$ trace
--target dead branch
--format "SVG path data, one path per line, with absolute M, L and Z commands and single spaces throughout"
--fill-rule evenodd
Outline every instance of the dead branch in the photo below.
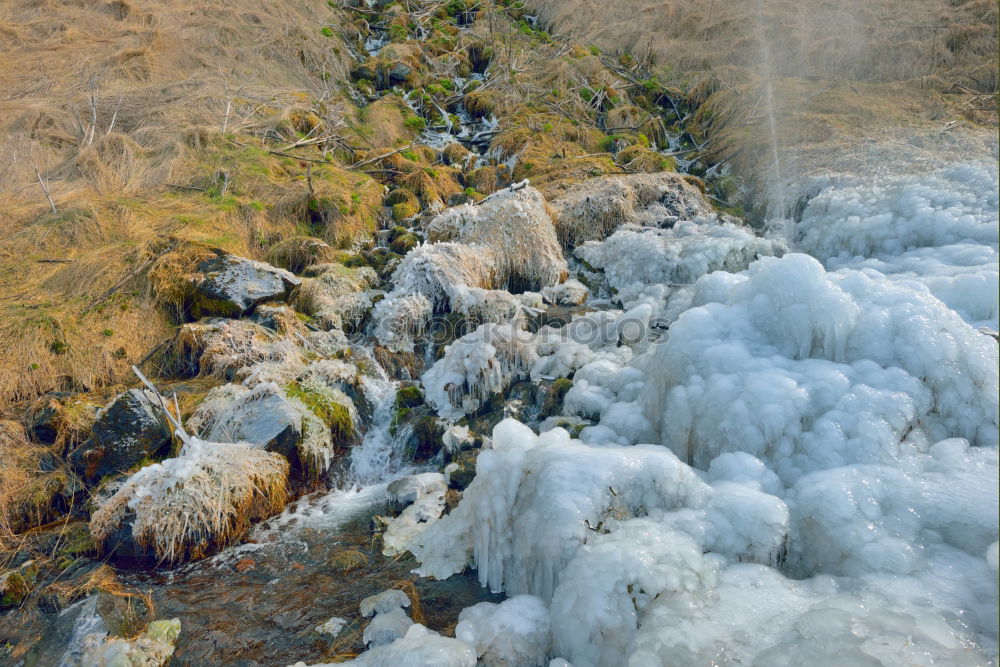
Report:
M 58 214 L 56 206 L 51 196 L 46 180 L 43 179 L 36 164 L 33 163 L 33 167 L 36 174 L 37 179 L 50 206 L 53 214 Z

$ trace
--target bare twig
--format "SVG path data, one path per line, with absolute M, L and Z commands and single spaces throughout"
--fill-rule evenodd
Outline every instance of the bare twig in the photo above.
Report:
M 41 174 L 36 164 L 33 163 L 34 170 L 39 183 L 54 215 L 58 213 L 57 208 L 51 196 L 46 180 L 42 178 Z
M 170 183 L 165 183 L 166 186 L 181 189 L 199 191 L 203 192 L 207 190 L 206 188 Z
M 409 145 L 372 158 L 355 163 L 349 166 L 348 169 L 356 169 L 363 166 L 379 161 L 383 159 L 410 149 L 414 147 L 415 143 L 410 143 Z
M 105 136 L 110 135 L 115 125 L 116 121 L 123 99 L 123 95 L 120 95 L 114 113 L 110 122 Z

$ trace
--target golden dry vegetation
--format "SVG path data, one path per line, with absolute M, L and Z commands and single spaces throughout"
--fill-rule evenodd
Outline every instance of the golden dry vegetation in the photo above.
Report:
M 679 0 L 627 0 L 611 3 L 595 0 L 529 1 L 542 23 L 559 35 L 635 61 L 645 61 L 663 82 L 682 88 L 695 111 L 691 129 L 699 140 L 711 138 L 712 160 L 729 160 L 750 186 L 751 196 L 761 195 L 774 181 L 774 143 L 784 182 L 801 184 L 817 172 L 872 173 L 886 163 L 931 164 L 942 157 L 957 159 L 995 157 L 997 114 L 997 3 L 987 0 L 849 0 L 842 2 L 774 0 L 699 1 Z

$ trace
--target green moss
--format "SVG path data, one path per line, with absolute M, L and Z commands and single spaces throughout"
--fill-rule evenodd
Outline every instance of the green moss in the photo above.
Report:
M 414 234 L 405 234 L 398 237 L 391 242 L 389 247 L 391 251 L 400 255 L 404 255 L 419 245 L 419 240 Z
M 397 43 L 401 43 L 407 41 L 408 33 L 406 26 L 397 23 L 389 26 L 388 34 L 391 41 Z
M 350 438 L 354 430 L 354 424 L 348 407 L 340 403 L 330 394 L 301 384 L 297 382 L 293 382 L 285 387 L 285 392 L 288 397 L 298 399 L 330 428 L 334 443 L 342 442 Z
M 410 129 L 418 132 L 424 130 L 426 126 L 426 122 L 421 116 L 409 116 L 404 121 L 405 126 Z
M 30 588 L 21 573 L 16 571 L 12 571 L 4 575 L 0 576 L 0 586 L 2 586 L 2 595 L 0 595 L 0 608 L 5 608 L 20 605 L 29 592 Z
M 412 216 L 419 212 L 418 206 L 412 202 L 403 202 L 392 206 L 393 216 L 394 221 L 399 222 Z
M 396 407 L 403 407 L 410 408 L 420 406 L 424 401 L 424 397 L 422 392 L 418 386 L 414 385 L 408 385 L 400 388 L 397 392 L 395 403 Z

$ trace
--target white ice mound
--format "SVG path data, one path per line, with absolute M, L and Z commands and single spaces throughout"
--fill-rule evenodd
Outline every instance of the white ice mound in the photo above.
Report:
M 506 419 L 493 432 L 494 449 L 482 451 L 477 460 L 477 475 L 455 510 L 429 527 L 410 548 L 421 562 L 420 574 L 443 578 L 460 571 L 471 562 L 477 568 L 480 582 L 495 591 L 532 594 L 548 601 L 561 580 L 563 570 L 584 544 L 628 518 L 655 514 L 661 523 L 690 532 L 698 545 L 734 559 L 774 562 L 781 555 L 788 526 L 788 511 L 780 499 L 726 480 L 714 489 L 664 447 L 646 445 L 630 447 L 593 447 L 571 439 L 563 429 L 554 429 L 539 436 L 515 420 Z
M 927 174 L 889 178 L 867 184 L 843 188 L 831 188 L 811 200 L 797 228 L 797 247 L 822 260 L 828 268 L 874 269 L 897 280 L 923 284 L 970 323 L 998 330 L 998 280 L 1000 276 L 998 248 L 998 173 L 996 164 L 959 164 Z
M 963 437 L 980 446 L 997 444 L 998 404 L 997 346 L 927 292 L 914 290 L 878 275 L 852 271 L 829 273 L 812 257 L 795 254 L 761 259 L 742 275 L 712 274 L 699 280 L 694 289 L 694 304 L 670 328 L 669 339 L 640 360 L 649 378 L 643 396 L 648 419 L 660 429 L 662 442 L 701 469 L 723 452 L 745 451 L 763 460 L 789 485 L 807 472 L 855 463 L 894 463 L 905 451 L 925 451 L 930 443 L 950 437 Z
M 603 269 L 609 285 L 618 292 L 616 298 L 626 304 L 636 300 L 649 285 L 683 286 L 691 284 L 701 276 L 714 271 L 738 272 L 747 268 L 753 261 L 764 256 L 781 256 L 787 250 L 783 240 L 757 237 L 750 229 L 732 224 L 721 224 L 717 221 L 703 223 L 681 222 L 669 229 L 621 229 L 605 241 L 590 241 L 576 250 L 576 255 L 595 268 Z
M 440 517 L 446 506 L 445 497 L 448 487 L 445 475 L 438 473 L 421 473 L 396 480 L 388 486 L 389 501 L 398 505 L 408 505 L 400 514 L 390 522 L 383 534 L 383 555 L 394 555 L 407 551 L 410 545 L 428 527 Z
M 444 355 L 421 378 L 427 402 L 436 409 L 441 417 L 454 420 L 475 412 L 493 395 L 504 390 L 516 381 L 527 377 L 537 357 L 533 335 L 521 329 L 517 321 L 506 324 L 484 324 L 471 333 L 461 337 L 447 347 Z
M 734 564 L 721 571 L 716 585 L 709 588 L 682 588 L 672 595 L 661 595 L 644 607 L 628 664 L 632 667 L 683 667 L 688 665 L 721 664 L 794 667 L 798 665 L 893 666 L 945 664 L 966 666 L 990 664 L 958 622 L 950 623 L 926 602 L 911 582 L 901 581 L 885 592 L 851 591 L 856 586 L 842 586 L 832 577 L 818 577 L 802 581 L 789 580 L 773 569 L 753 564 Z M 576 665 L 623 664 L 620 660 L 598 663 L 580 660 Z
M 634 519 L 622 523 L 614 532 L 595 536 L 568 565 L 560 577 L 563 582 L 556 588 L 551 606 L 554 652 L 581 667 L 625 664 L 639 628 L 641 615 L 649 604 L 661 594 L 666 597 L 705 589 L 715 584 L 717 560 L 704 558 L 700 547 L 686 534 L 668 529 L 652 519 Z
M 360 606 L 361 614 L 366 617 L 374 615 L 386 614 L 392 610 L 410 606 L 411 602 L 405 592 L 399 589 L 389 589 L 377 594 L 365 598 L 361 601 Z
M 536 597 L 528 595 L 517 595 L 497 604 L 483 602 L 461 610 L 455 633 L 457 638 L 476 648 L 479 658 L 479 664 L 488 667 L 504 667 L 510 665 L 525 667 L 545 667 L 551 642 L 549 611 L 544 602 Z
M 965 440 L 953 439 L 936 443 L 929 454 L 908 463 L 907 469 L 883 465 L 856 465 L 813 473 L 800 479 L 788 496 L 792 519 L 788 565 L 791 572 L 804 576 L 819 572 L 859 578 L 880 576 L 890 587 L 892 579 L 918 581 L 933 592 L 932 598 L 963 609 L 964 623 L 978 633 L 995 633 L 997 625 L 996 587 L 983 584 L 992 578 L 984 556 L 998 535 L 998 493 L 999 481 L 996 448 L 969 447 Z
M 315 664 L 310 667 L 475 667 L 477 663 L 475 648 L 459 640 L 441 636 L 419 624 L 412 624 L 404 636 L 387 645 L 376 647 L 361 654 L 354 660 L 338 663 Z M 306 667 L 305 663 L 299 662 L 291 667 Z

